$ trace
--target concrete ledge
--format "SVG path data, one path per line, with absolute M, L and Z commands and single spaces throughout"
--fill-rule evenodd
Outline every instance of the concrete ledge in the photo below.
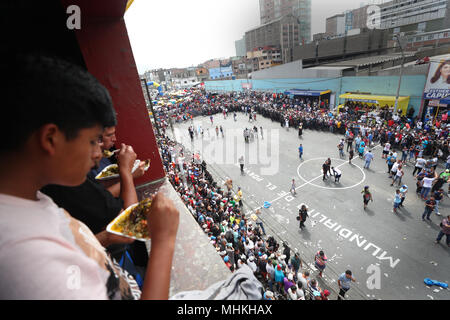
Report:
M 159 191 L 173 201 L 180 214 L 179 228 L 177 234 L 175 250 L 172 268 L 169 297 L 183 291 L 196 290 L 203 290 L 215 283 L 223 280 L 227 278 L 231 275 L 231 271 L 227 268 L 220 256 L 210 242 L 207 236 L 198 224 L 168 180 L 166 178 L 138 187 L 137 190 L 139 200 Z M 148 250 L 151 246 L 151 240 L 146 243 Z

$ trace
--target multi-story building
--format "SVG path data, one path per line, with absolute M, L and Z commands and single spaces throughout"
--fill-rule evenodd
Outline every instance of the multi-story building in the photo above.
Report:
M 368 21 L 371 17 L 376 18 L 375 11 L 368 13 L 369 5 L 362 6 L 358 9 L 348 10 L 344 13 L 345 34 L 351 30 L 356 29 L 373 28 L 387 30 L 391 34 L 398 34 L 400 33 L 409 34 L 438 31 L 450 28 L 450 0 L 393 0 L 379 5 L 379 19 L 374 19 L 373 24 L 368 25 Z M 342 19 L 340 15 L 336 15 L 327 19 L 327 33 L 334 35 L 338 35 L 333 31 L 336 31 L 335 27 L 337 19 Z
M 301 44 L 310 42 L 311 38 L 311 0 L 260 0 L 260 21 L 261 25 L 264 25 L 279 19 L 284 16 L 291 15 L 295 16 L 298 20 L 300 25 L 299 39 Z
M 170 70 L 171 72 L 171 83 L 173 87 L 177 89 L 190 87 L 199 82 L 196 71 L 198 69 L 195 67 L 191 67 L 187 68 L 174 68 Z
M 234 57 L 230 60 L 232 60 L 232 65 L 233 75 L 235 75 L 237 79 L 244 79 L 248 77 L 248 73 L 251 72 L 252 68 L 252 61 L 250 60 L 245 56 L 246 57 Z
M 207 68 L 199 66 L 196 70 L 196 75 L 199 82 L 203 82 L 209 79 L 209 73 Z
M 229 66 L 220 66 L 217 68 L 212 68 L 208 70 L 209 72 L 209 79 L 212 80 L 224 80 L 231 79 L 233 76 L 233 70 L 231 65 Z
M 246 51 L 250 52 L 257 48 L 269 46 L 280 49 L 283 63 L 289 62 L 293 61 L 292 52 L 293 48 L 300 45 L 299 44 L 300 25 L 297 18 L 291 15 L 288 15 L 281 18 L 250 30 L 245 33 L 246 45 Z
M 344 13 L 338 14 L 335 15 L 326 19 L 326 30 L 325 34 L 330 38 L 341 37 L 345 36 L 350 30 L 361 29 L 366 29 L 367 27 L 368 14 L 367 13 L 369 5 L 364 5 L 359 8 L 345 11 Z M 323 38 L 328 38 L 324 36 Z
M 282 64 L 281 50 L 275 47 L 266 46 L 264 47 L 260 47 L 248 52 L 247 54 L 247 58 L 251 63 L 251 70 L 254 71 L 262 70 L 278 65 Z
M 345 25 L 346 19 L 345 20 L 346 15 L 344 14 L 338 14 L 333 16 L 326 19 L 326 34 L 331 36 L 335 36 L 344 35 L 346 31 L 346 23 Z
M 221 66 L 226 66 L 231 64 L 231 62 L 230 58 L 222 58 L 220 59 L 211 59 L 199 65 L 199 67 L 203 67 L 209 69 L 215 68 L 219 68 Z
M 247 52 L 246 49 L 245 36 L 243 36 L 242 39 L 235 41 L 236 56 L 239 57 L 245 57 Z
M 450 0 L 394 0 L 380 5 L 381 13 L 381 20 L 380 29 L 388 29 L 390 33 L 398 34 L 402 32 L 406 33 L 419 32 L 428 32 L 446 29 L 450 28 L 450 17 L 449 13 L 450 9 Z
M 352 29 L 363 29 L 368 27 L 367 23 L 368 19 L 368 11 L 369 5 L 364 5 L 359 8 L 353 9 L 345 12 L 345 29 L 347 32 Z

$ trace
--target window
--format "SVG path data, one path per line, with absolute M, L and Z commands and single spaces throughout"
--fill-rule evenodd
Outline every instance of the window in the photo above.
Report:
M 417 30 L 420 31 L 425 31 L 426 29 L 426 22 L 422 22 L 418 24 Z

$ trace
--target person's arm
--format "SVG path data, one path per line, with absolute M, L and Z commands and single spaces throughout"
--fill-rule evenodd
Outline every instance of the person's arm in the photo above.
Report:
M 136 154 L 131 146 L 127 146 L 123 143 L 118 154 L 118 159 L 120 182 L 120 197 L 124 202 L 124 208 L 126 208 L 133 204 L 137 203 L 138 199 L 134 184 L 133 177 L 131 172 L 135 162 L 136 158 Z
M 151 238 L 151 248 L 143 286 L 142 289 L 141 299 L 148 300 L 164 300 L 169 298 L 170 275 L 171 271 L 173 255 L 175 250 L 175 243 L 179 220 L 179 213 L 172 202 L 159 192 L 153 199 L 151 208 L 147 218 L 149 231 Z
M 119 182 L 116 183 L 106 188 L 115 198 L 121 197 L 121 183 Z M 145 172 L 145 162 L 143 161 L 141 161 L 138 168 L 132 173 L 132 174 L 133 179 L 135 179 L 142 176 Z M 123 206 L 126 208 L 129 206 Z
M 107 188 L 106 189 L 114 196 L 112 197 L 118 198 L 120 195 L 120 182 L 118 182 L 112 185 Z
M 106 231 L 102 231 L 99 233 L 95 234 L 95 236 L 102 246 L 106 248 L 107 247 L 113 244 L 130 244 L 134 242 L 134 239 L 113 234 Z

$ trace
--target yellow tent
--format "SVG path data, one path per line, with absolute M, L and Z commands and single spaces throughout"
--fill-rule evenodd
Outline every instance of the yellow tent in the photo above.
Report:
M 356 94 L 346 93 L 339 96 L 339 98 L 349 101 L 355 101 L 365 103 L 369 105 L 375 104 L 379 107 L 383 107 L 387 105 L 394 108 L 396 97 L 394 96 L 368 95 L 366 94 Z M 393 110 L 395 111 L 402 110 L 402 115 L 406 114 L 410 98 L 409 96 L 400 96 L 398 99 L 398 105 L 397 110 Z

